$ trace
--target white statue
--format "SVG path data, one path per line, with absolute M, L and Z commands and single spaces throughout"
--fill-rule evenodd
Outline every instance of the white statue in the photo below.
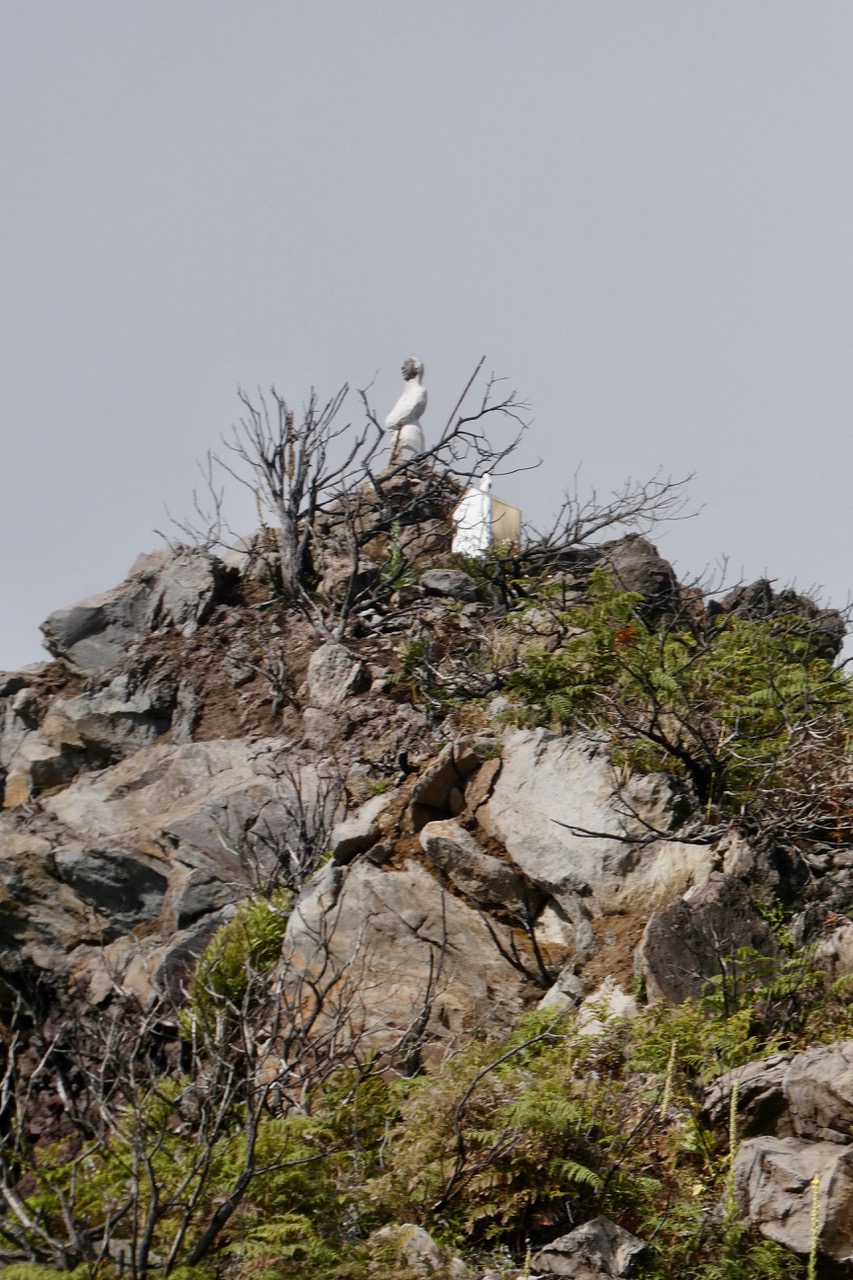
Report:
M 385 422 L 386 429 L 394 434 L 391 457 L 392 464 L 406 462 L 424 452 L 424 438 L 420 420 L 427 403 L 427 392 L 421 382 L 424 371 L 423 363 L 414 356 L 403 362 L 402 373 L 405 383 L 403 392 Z
M 482 477 L 479 487 L 469 487 L 454 510 L 453 515 L 454 534 L 452 544 L 452 552 L 469 557 L 480 557 L 489 549 L 492 539 L 492 523 L 491 476 L 487 474 Z

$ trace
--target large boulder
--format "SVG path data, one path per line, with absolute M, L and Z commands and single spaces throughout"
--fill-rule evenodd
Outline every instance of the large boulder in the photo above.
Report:
M 762 976 L 758 971 L 752 975 L 742 963 L 737 973 L 732 969 L 737 954 L 745 949 L 767 959 L 764 976 L 782 959 L 782 951 L 771 928 L 752 907 L 747 890 L 742 881 L 715 871 L 704 883 L 691 889 L 676 901 L 652 915 L 646 927 L 637 955 L 637 963 L 644 979 L 649 1000 L 664 999 L 673 1004 L 700 997 L 713 979 L 729 980 L 733 987 L 741 988 Z
M 848 1144 L 853 1140 L 853 1040 L 842 1040 L 829 1045 L 820 1045 L 799 1054 L 781 1053 L 724 1073 L 707 1091 L 703 1106 L 704 1117 L 719 1131 L 724 1132 L 728 1125 L 732 1089 L 737 1086 L 738 1123 L 741 1135 L 752 1136 L 760 1134 Z
M 325 1007 L 314 1025 L 319 1033 L 335 1020 L 364 1046 L 387 1050 L 422 1026 L 429 1040 L 444 1044 L 487 1019 L 502 1025 L 510 1022 L 520 1009 L 523 976 L 505 957 L 511 953 L 508 931 L 499 923 L 486 924 L 479 913 L 448 893 L 422 866 L 410 861 L 400 870 L 381 870 L 367 861 L 358 861 L 343 869 L 329 865 L 302 897 L 289 920 L 283 955 L 282 979 L 288 1008 L 312 1019 L 319 991 L 325 993 Z
M 512 732 L 502 750 L 502 768 L 487 802 L 477 810 L 477 820 L 487 834 L 499 840 L 528 879 L 570 910 L 577 894 L 587 896 L 593 914 L 648 911 L 664 905 L 707 877 L 714 864 L 714 855 L 707 845 L 679 840 L 675 834 L 680 816 L 679 800 L 669 779 L 663 775 L 633 776 L 623 786 L 603 742 L 583 735 L 567 738 L 542 730 Z
M 798 1138 L 756 1137 L 743 1142 L 736 1153 L 734 1164 L 736 1198 L 740 1213 L 748 1223 L 768 1238 L 800 1254 L 807 1255 L 812 1248 L 814 1208 L 816 1203 L 818 1247 L 821 1253 L 839 1263 L 853 1263 L 853 1146 L 842 1147 L 833 1142 L 808 1142 Z M 818 1195 L 814 1196 L 814 1181 L 819 1180 Z
M 570 1277 L 574 1280 L 623 1280 L 636 1274 L 636 1264 L 647 1248 L 644 1242 L 605 1217 L 598 1216 L 548 1244 L 531 1258 L 531 1265 L 535 1271 L 544 1275 Z
M 88 971 L 104 973 L 103 945 L 110 946 L 109 972 L 119 978 L 129 964 L 150 983 L 166 958 L 172 969 L 201 946 L 207 920 L 284 874 L 298 882 L 328 848 L 329 835 L 343 804 L 335 767 L 296 760 L 280 739 L 213 741 L 182 746 L 154 744 L 98 774 L 83 775 L 61 792 L 44 799 L 37 836 L 10 812 L 0 824 L 0 906 L 5 945 L 0 947 L 0 967 L 9 971 L 25 959 L 51 971 L 66 967 L 82 984 Z M 131 947 L 121 939 L 144 930 Z M 179 946 L 167 943 L 177 933 L 185 939 Z
M 749 1063 L 725 1072 L 716 1079 L 706 1092 L 702 1110 L 703 1119 L 722 1136 L 727 1134 L 730 1127 L 732 1090 L 737 1087 L 738 1130 L 741 1137 L 751 1137 L 764 1134 L 779 1137 L 792 1136 L 793 1128 L 784 1091 L 784 1081 L 792 1057 L 791 1053 L 779 1053 L 761 1061 Z
M 664 559 L 648 540 L 638 534 L 629 534 L 624 538 L 604 546 L 596 564 L 612 574 L 615 582 L 622 590 L 636 593 L 642 597 L 642 607 L 653 616 L 666 614 L 678 605 L 679 591 L 677 579 L 670 563 Z
M 177 552 L 161 551 L 138 557 L 126 581 L 109 591 L 97 594 L 52 613 L 41 627 L 47 649 L 77 671 L 88 676 L 100 676 L 121 662 L 130 646 L 155 629 L 173 627 L 188 637 L 206 620 L 224 593 L 228 572 L 222 562 L 200 549 L 188 549 Z
M 796 1136 L 805 1138 L 849 1144 L 853 1135 L 853 1039 L 815 1048 L 793 1057 L 784 1078 L 783 1086 Z

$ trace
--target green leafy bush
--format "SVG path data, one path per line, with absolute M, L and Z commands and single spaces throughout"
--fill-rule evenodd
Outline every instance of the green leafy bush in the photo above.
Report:
M 240 1006 L 249 987 L 252 977 L 262 975 L 274 965 L 280 956 L 286 930 L 291 898 L 289 890 L 278 890 L 271 898 L 261 897 L 246 899 L 239 904 L 232 919 L 218 929 L 199 959 L 189 987 L 189 1001 L 185 1017 L 207 1017 L 229 1006 Z
M 604 572 L 597 569 L 588 581 L 588 603 L 568 615 L 577 631 L 555 653 L 531 652 L 507 683 L 519 702 L 516 718 L 522 723 L 548 725 L 562 729 L 589 728 L 608 733 L 615 759 L 639 770 L 665 769 L 688 779 L 709 815 L 715 810 L 763 824 L 792 840 L 835 842 L 853 837 L 853 787 L 847 769 L 853 721 L 853 684 L 846 673 L 815 653 L 814 631 L 808 621 L 792 614 L 757 622 L 731 616 L 694 620 L 685 611 L 678 618 L 656 623 L 641 609 L 639 596 L 619 590 Z

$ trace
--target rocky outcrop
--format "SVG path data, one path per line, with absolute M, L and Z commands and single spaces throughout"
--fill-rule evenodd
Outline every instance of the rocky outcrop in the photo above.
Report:
M 418 512 L 411 479 L 401 476 L 394 498 L 407 520 L 373 537 L 357 590 L 385 586 L 350 615 L 344 643 L 321 642 L 305 616 L 269 597 L 259 565 L 265 538 L 225 564 L 199 550 L 143 556 L 120 587 L 51 615 L 43 630 L 58 663 L 0 677 L 0 773 L 6 809 L 0 816 L 0 1004 L 26 989 L 45 988 L 56 1004 L 114 1014 L 130 995 L 159 1018 L 158 993 L 171 995 L 168 1053 L 179 1054 L 174 1016 L 197 958 L 244 897 L 288 885 L 270 908 L 288 926 L 280 957 L 263 961 L 266 995 L 257 1042 L 278 1089 L 297 1079 L 286 1041 L 292 1032 L 304 1060 L 369 1063 L 385 1051 L 382 1072 L 432 1070 L 449 1057 L 451 1078 L 469 1037 L 511 1027 L 523 1009 L 573 1010 L 554 1034 L 571 1036 L 564 1069 L 605 1073 L 611 1047 L 647 1035 L 648 1014 L 638 1020 L 634 962 L 650 1002 L 696 1000 L 735 976 L 739 990 L 765 981 L 784 960 L 773 932 L 751 905 L 751 892 L 796 894 L 808 875 L 819 881 L 791 926 L 797 940 L 820 942 L 817 961 L 837 976 L 853 972 L 853 857 L 843 841 L 806 868 L 772 845 L 707 822 L 687 784 L 614 766 L 604 736 L 508 728 L 507 673 L 528 648 L 558 650 L 576 631 L 589 571 L 602 566 L 641 600 L 635 617 L 669 618 L 685 602 L 670 565 L 643 538 L 631 537 L 548 560 L 542 594 L 517 608 L 445 561 L 387 587 L 388 548 L 447 546 L 450 527 L 439 503 Z M 740 1143 L 735 1162 L 737 1200 L 746 1222 L 801 1253 L 811 1246 L 812 1179 L 821 1178 L 820 1244 L 826 1258 L 853 1265 L 853 1048 L 844 1042 L 727 1071 L 706 1095 L 703 1119 L 725 1142 L 736 1081 Z M 605 1218 L 595 1218 L 537 1250 L 534 1273 L 590 1280 L 633 1275 L 644 1243 Z M 466 1276 L 465 1268 L 411 1224 L 385 1228 L 364 1243 L 414 1274 Z M 318 606 L 332 613 L 350 587 L 351 558 L 326 511 L 326 545 L 312 548 Z M 757 585 L 723 603 L 723 613 L 748 619 L 804 611 L 801 600 Z M 562 1205 L 533 1205 L 525 1219 L 539 1244 L 567 1225 Z M 625 1086 L 627 1120 L 635 1097 L 658 1088 L 657 1076 L 632 1069 Z M 827 655 L 838 637 L 834 616 L 805 611 Z M 477 1156 L 456 1134 L 460 1198 Z M 430 657 L 415 671 L 404 646 L 414 639 Z M 690 597 L 690 623 L 709 624 L 700 601 Z M 674 1123 L 681 1101 L 673 1101 L 661 1124 Z M 673 1052 L 673 1072 L 689 1069 Z
M 752 583 L 735 588 L 720 601 L 710 601 L 708 610 L 711 617 L 726 614 L 752 621 L 765 621 L 771 619 L 795 616 L 808 622 L 816 654 L 832 662 L 841 651 L 847 631 L 844 616 L 838 610 L 822 608 L 809 598 L 788 588 L 776 593 L 768 579 L 760 579 Z
M 186 550 L 175 553 L 160 551 L 138 557 L 127 580 L 113 590 L 95 595 L 51 614 L 42 626 L 47 649 L 74 669 L 88 676 L 102 675 L 123 660 L 129 647 L 153 629 L 175 627 L 185 636 L 191 635 L 209 616 L 224 591 L 227 574 L 222 562 L 200 550 Z
M 842 1147 L 832 1142 L 806 1142 L 797 1138 L 755 1137 L 740 1145 L 735 1158 L 735 1189 L 738 1206 L 745 1219 L 767 1237 L 802 1255 L 810 1253 L 813 1237 L 812 1216 L 817 1201 L 817 1236 L 821 1253 L 839 1263 L 853 1263 L 853 1146 Z M 814 1179 L 819 1179 L 819 1195 L 814 1197 Z
M 693 888 L 670 905 L 651 915 L 638 952 L 637 962 L 650 999 L 665 999 L 674 1004 L 701 996 L 712 980 L 733 982 L 748 987 L 762 976 L 750 973 L 743 962 L 736 976 L 732 968 L 733 958 L 744 949 L 766 958 L 770 965 L 762 975 L 766 980 L 775 963 L 781 963 L 782 951 L 771 928 L 752 907 L 746 886 L 739 880 L 715 871 L 704 883 Z
M 56 795 L 44 799 L 39 823 L 25 825 L 11 812 L 0 827 L 0 884 L 7 886 L 7 939 L 0 962 L 7 971 L 27 960 L 49 971 L 74 971 L 78 984 L 104 965 L 98 948 L 111 944 L 111 979 L 120 987 L 125 960 L 148 964 L 156 972 L 164 956 L 163 943 L 180 933 L 175 946 L 187 945 L 186 929 L 197 931 L 205 919 L 246 896 L 280 873 L 296 880 L 309 873 L 325 849 L 344 802 L 336 770 L 319 762 L 295 759 L 280 740 L 236 740 L 142 747 L 128 759 L 97 774 L 82 775 Z M 152 926 L 134 947 L 120 947 L 117 940 L 144 924 Z
M 323 986 L 335 988 L 334 1016 L 342 1016 L 365 1044 L 385 1049 L 402 1042 L 415 1026 L 423 1023 L 436 1047 L 481 1023 L 506 1024 L 520 1010 L 524 977 L 506 958 L 511 952 L 507 928 L 495 922 L 486 923 L 479 913 L 445 891 L 425 869 L 413 861 L 398 870 L 383 870 L 366 861 L 359 861 L 344 869 L 328 867 L 303 896 L 289 919 L 284 949 L 283 982 L 289 1004 L 302 1007 L 322 975 Z
M 714 855 L 707 845 L 678 839 L 680 801 L 669 780 L 661 775 L 633 776 L 622 786 L 603 743 L 585 736 L 567 738 L 541 730 L 512 732 L 503 745 L 501 769 L 487 803 L 477 810 L 477 820 L 486 834 L 499 840 L 526 878 L 569 910 L 578 895 L 586 899 L 594 915 L 661 907 L 692 886 L 705 880 L 714 866 Z

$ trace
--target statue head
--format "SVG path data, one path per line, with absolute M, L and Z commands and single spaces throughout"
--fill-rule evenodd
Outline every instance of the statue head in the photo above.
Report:
M 423 376 L 424 368 L 423 364 L 418 358 L 413 356 L 405 360 L 402 366 L 402 377 L 407 381 L 417 377 L 419 378 Z

